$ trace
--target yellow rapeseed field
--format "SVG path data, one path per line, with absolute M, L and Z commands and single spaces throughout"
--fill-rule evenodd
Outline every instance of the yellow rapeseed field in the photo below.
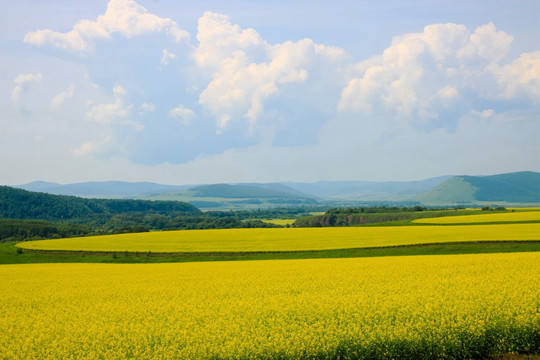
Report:
M 522 211 L 518 212 L 497 213 L 489 214 L 485 214 L 454 216 L 420 219 L 414 220 L 415 223 L 434 224 L 468 224 L 479 223 L 502 222 L 513 222 L 536 221 L 540 221 L 540 211 Z
M 287 225 L 292 225 L 297 220 L 293 219 L 268 219 L 266 220 L 262 220 L 263 222 L 272 224 L 284 226 Z
M 128 265 L 102 264 L 44 264 L 0 266 L 0 359 L 224 359 L 375 358 L 426 359 L 477 358 L 492 353 L 529 349 L 538 345 L 540 329 L 540 253 L 516 253 L 509 254 L 263 261 Z
M 540 240 L 540 222 L 530 224 L 478 225 L 436 226 L 374 227 L 315 228 L 232 229 L 173 231 L 127 234 L 24 242 L 16 245 L 21 248 L 30 249 L 85 251 L 176 252 L 224 252 L 247 251 L 285 251 L 339 249 L 433 243 L 471 241 Z

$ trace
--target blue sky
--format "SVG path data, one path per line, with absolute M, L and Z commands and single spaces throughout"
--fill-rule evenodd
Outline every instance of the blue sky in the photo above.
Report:
M 64 183 L 107 180 L 150 181 L 173 184 L 339 180 L 412 180 L 444 175 L 484 175 L 523 170 L 540 171 L 540 2 L 535 0 L 445 1 L 418 0 L 392 1 L 213 1 L 132 0 L 24 1 L 1 1 L 0 26 L 0 169 L 0 183 L 11 185 L 40 180 Z

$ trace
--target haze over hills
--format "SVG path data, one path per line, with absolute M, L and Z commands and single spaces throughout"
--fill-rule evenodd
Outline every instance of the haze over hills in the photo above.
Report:
M 313 183 L 285 182 L 284 184 L 298 191 L 317 198 L 325 199 L 382 200 L 409 200 L 411 196 L 420 194 L 431 189 L 452 176 L 442 176 L 424 180 L 416 181 L 390 181 L 384 182 L 362 181 L 321 181 Z
M 417 197 L 418 201 L 428 205 L 477 204 L 487 203 L 491 202 L 503 204 L 508 203 L 516 203 L 529 204 L 540 203 L 540 173 L 530 172 L 527 171 L 487 176 L 455 176 L 438 185 L 431 190 Z
M 144 182 L 134 183 L 117 181 L 97 182 L 89 182 L 63 185 L 54 183 L 36 182 L 18 186 L 18 188 L 60 195 L 68 195 L 86 197 L 121 198 L 155 200 L 174 200 L 188 202 L 200 208 L 211 209 L 229 208 L 228 209 L 313 205 L 322 202 L 339 205 L 345 202 L 351 205 L 356 201 L 409 201 L 411 197 L 429 190 L 449 177 L 445 176 L 421 181 L 399 182 L 337 181 L 323 181 L 312 183 L 291 182 L 281 183 L 244 183 L 234 184 L 186 185 L 182 186 L 166 185 Z
M 37 181 L 15 187 L 30 191 L 43 192 L 58 195 L 66 195 L 83 197 L 106 198 L 132 198 L 159 193 L 168 192 L 185 189 L 191 187 L 191 185 L 165 185 L 148 182 L 133 182 L 115 181 L 93 182 L 87 182 L 67 184 L 60 184 L 52 182 Z
M 64 185 L 53 183 L 35 182 L 19 186 L 21 189 L 65 195 L 71 195 L 84 197 L 123 198 L 154 200 L 174 200 L 188 202 L 198 207 L 208 209 L 235 209 L 311 205 L 316 204 L 354 206 L 363 202 L 415 202 L 427 205 L 470 205 L 488 203 L 518 203 L 529 204 L 540 203 L 540 173 L 530 172 L 517 172 L 513 173 L 485 176 L 444 176 L 417 181 L 399 182 L 341 181 L 322 181 L 311 183 L 294 182 L 268 183 L 215 184 L 205 185 L 166 185 L 147 182 L 134 183 L 117 181 L 91 182 Z

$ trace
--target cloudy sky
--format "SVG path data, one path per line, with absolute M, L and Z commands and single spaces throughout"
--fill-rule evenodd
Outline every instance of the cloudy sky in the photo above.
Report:
M 320 1 L 250 0 L 207 1 L 145 0 L 36 0 L 0 1 L 3 10 L 0 14 L 0 184 L 14 185 L 39 180 L 63 183 L 106 180 L 151 181 L 170 184 L 339 180 L 414 180 L 443 175 L 484 175 L 523 170 L 540 171 L 540 2 L 536 0 L 324 0 Z

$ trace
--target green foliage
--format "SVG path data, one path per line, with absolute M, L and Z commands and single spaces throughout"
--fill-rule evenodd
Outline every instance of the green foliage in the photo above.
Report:
M 530 172 L 518 172 L 512 173 L 488 176 L 463 176 L 462 178 L 467 182 L 478 189 L 475 194 L 476 199 L 480 201 L 497 201 L 529 203 L 540 202 L 540 173 Z
M 119 200 L 109 199 L 87 199 L 70 196 L 53 195 L 26 191 L 5 186 L 0 186 L 0 218 L 17 219 L 36 219 L 52 221 L 62 221 L 92 217 L 98 214 L 121 214 L 138 212 L 164 214 L 175 214 L 198 215 L 202 212 L 192 205 L 186 203 L 174 201 Z
M 247 185 L 213 184 L 215 185 L 205 185 L 199 186 L 189 189 L 190 191 L 194 191 L 196 197 L 208 197 L 231 198 L 300 198 L 304 199 L 307 197 L 291 193 L 263 187 Z
M 375 248 L 344 249 L 309 251 L 273 252 L 212 253 L 188 255 L 184 253 L 180 256 L 173 254 L 155 254 L 150 251 L 138 254 L 132 253 L 126 257 L 113 257 L 113 253 L 109 254 L 88 254 L 66 253 L 62 254 L 24 251 L 21 255 L 15 246 L 16 242 L 10 242 L 0 243 L 0 264 L 45 263 L 155 263 L 182 262 L 219 261 L 258 260 L 293 259 L 334 258 L 369 257 L 428 255 L 470 254 L 514 252 L 540 252 L 540 242 L 527 241 L 523 242 L 512 241 L 510 242 L 479 242 L 436 244 L 409 246 L 399 246 Z
M 32 192 L 8 187 L 0 186 L 0 241 L 9 239 L 19 241 L 91 235 L 139 232 L 154 230 L 189 229 L 247 228 L 256 227 L 279 227 L 254 219 L 277 218 L 288 218 L 307 213 L 311 209 L 297 209 L 289 208 L 254 211 L 215 211 L 204 213 L 190 204 L 174 201 L 154 201 L 103 199 L 89 199 Z
M 427 192 L 416 197 L 421 202 L 427 204 L 441 205 L 460 204 L 473 204 L 476 202 L 485 202 L 530 203 L 536 203 L 540 202 L 540 173 L 530 172 L 517 172 L 504 174 L 488 176 L 456 176 L 449 179 Z
M 345 226 L 354 226 L 376 224 L 414 225 L 409 222 L 416 219 L 446 216 L 459 215 L 475 214 L 478 210 L 460 210 L 458 214 L 457 209 L 430 209 L 421 206 L 405 207 L 401 208 L 397 207 L 390 207 L 378 206 L 376 207 L 346 208 L 344 209 L 329 209 L 324 215 L 307 216 L 297 219 L 293 226 L 298 227 L 322 227 Z M 492 211 L 504 211 L 504 208 L 497 208 Z
M 5 241 L 20 241 L 40 239 L 49 239 L 69 237 L 90 235 L 93 231 L 90 226 L 73 224 L 57 223 L 35 220 L 24 220 L 0 219 L 0 242 Z

